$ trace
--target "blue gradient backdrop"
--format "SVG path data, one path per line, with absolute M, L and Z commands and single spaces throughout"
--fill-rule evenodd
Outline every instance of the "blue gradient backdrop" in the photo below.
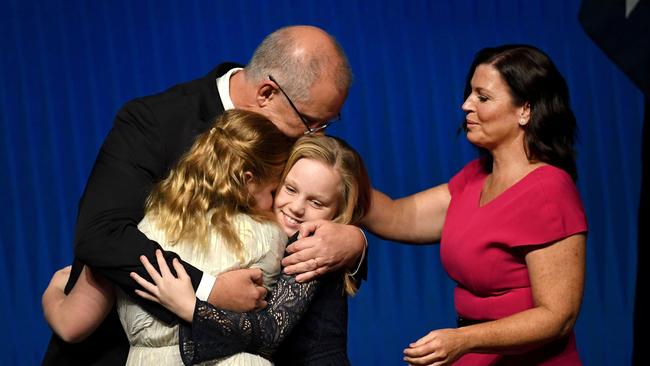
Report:
M 271 31 L 288 24 L 312 24 L 325 28 L 339 39 L 350 59 L 356 79 L 343 112 L 344 121 L 329 131 L 355 145 L 367 162 L 374 186 L 396 198 L 444 182 L 476 155 L 472 148 L 456 131 L 462 116 L 460 109 L 465 73 L 475 51 L 486 46 L 507 43 L 532 43 L 548 52 L 568 81 L 580 129 L 578 184 L 589 218 L 587 283 L 582 311 L 576 327 L 580 352 L 587 365 L 630 365 L 637 248 L 637 210 L 639 205 L 643 96 L 587 37 L 577 22 L 579 0 L 487 1 L 336 1 L 318 2 L 293 0 L 263 1 L 82 0 L 54 1 L 2 0 L 0 10 L 0 241 L 0 312 L 2 319 L 0 365 L 39 364 L 51 333 L 41 315 L 40 297 L 53 271 L 71 262 L 73 231 L 78 201 L 97 152 L 118 108 L 129 99 L 163 90 L 176 83 L 200 77 L 222 60 L 246 62 L 257 44 Z M 435 328 L 454 326 L 453 285 L 440 266 L 438 246 L 406 246 L 370 238 L 369 279 L 358 296 L 351 300 L 349 352 L 354 365 L 400 365 L 403 347 Z

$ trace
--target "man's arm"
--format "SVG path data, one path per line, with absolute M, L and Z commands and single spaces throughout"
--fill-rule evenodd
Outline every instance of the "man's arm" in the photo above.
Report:
M 159 126 L 147 105 L 140 99 L 128 103 L 118 112 L 113 127 L 103 143 L 89 178 L 83 195 L 80 201 L 76 227 L 75 252 L 78 259 L 98 273 L 119 286 L 128 294 L 133 294 L 136 285 L 129 277 L 129 273 L 133 271 L 146 275 L 139 261 L 139 256 L 144 254 L 152 258 L 156 249 L 160 249 L 158 243 L 150 240 L 138 230 L 137 225 L 144 215 L 144 202 L 154 183 L 162 178 L 166 171 L 164 148 Z M 156 304 L 140 301 L 148 310 L 163 321 L 170 322 L 174 319 L 173 314 Z M 200 271 L 188 265 L 187 270 L 191 277 L 194 287 L 198 286 L 202 276 Z M 164 256 L 170 259 L 178 255 L 168 251 Z

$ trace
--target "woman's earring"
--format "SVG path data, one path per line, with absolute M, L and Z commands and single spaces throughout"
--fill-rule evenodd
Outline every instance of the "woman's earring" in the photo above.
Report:
M 523 118 L 520 118 L 519 122 L 520 126 L 523 126 L 527 124 L 527 120 L 526 122 L 525 118 L 521 117 Z

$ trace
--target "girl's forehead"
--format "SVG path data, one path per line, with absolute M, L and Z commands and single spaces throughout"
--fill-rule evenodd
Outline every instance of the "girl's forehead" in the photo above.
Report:
M 321 161 L 309 158 L 303 158 L 296 162 L 287 175 L 287 180 L 294 184 L 299 185 L 305 190 L 308 190 L 322 196 L 332 197 L 338 197 L 340 194 L 342 181 L 340 173 L 333 167 Z
M 306 178 L 311 174 L 338 174 L 338 171 L 332 166 L 326 163 L 316 159 L 305 157 L 297 160 L 291 168 L 288 174 L 295 173 L 292 175 L 299 175 Z

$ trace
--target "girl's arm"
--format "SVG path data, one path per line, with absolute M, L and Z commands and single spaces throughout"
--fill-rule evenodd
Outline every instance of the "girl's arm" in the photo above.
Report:
M 219 309 L 206 302 L 197 301 L 192 324 L 181 325 L 179 340 L 181 344 L 181 354 L 185 364 L 188 365 L 224 357 L 240 352 L 248 352 L 258 354 L 269 359 L 298 323 L 307 310 L 319 286 L 319 280 L 315 280 L 305 283 L 298 283 L 293 276 L 282 274 L 275 288 L 270 293 L 267 307 L 257 312 L 243 313 L 237 313 Z
M 103 321 L 111 309 L 114 302 L 114 292 L 113 285 L 102 277 L 92 273 L 88 267 L 84 267 L 76 284 L 67 296 L 64 292 L 65 285 L 69 277 L 71 266 L 67 266 L 54 274 L 42 297 L 42 303 L 45 319 L 56 334 L 68 343 L 77 343 L 89 336 Z
M 441 236 L 446 214 L 451 198 L 447 184 L 443 184 L 409 196 L 395 200 L 376 190 L 372 192 L 372 204 L 369 212 L 362 221 L 362 225 L 375 234 L 385 239 L 415 243 L 427 243 L 439 241 Z
M 147 299 L 158 302 L 190 324 L 181 324 L 180 335 L 181 355 L 185 364 L 192 364 L 223 357 L 245 351 L 259 354 L 269 358 L 298 322 L 307 309 L 320 284 L 317 280 L 306 283 L 297 283 L 294 277 L 283 274 L 269 296 L 268 305 L 263 310 L 247 313 L 239 313 L 223 310 L 195 298 L 189 277 L 179 262 L 172 262 L 178 277 L 174 276 L 164 262 L 159 262 L 161 273 L 157 272 L 144 255 L 141 260 L 155 283 L 150 283 L 135 273 L 131 274 L 133 279 L 148 292 L 136 290 L 137 294 Z
M 585 246 L 586 238 L 584 234 L 576 234 L 549 245 L 532 250 L 524 257 L 528 267 L 534 303 L 534 307 L 501 319 L 460 328 L 435 330 L 411 345 L 404 352 L 406 356 L 404 360 L 413 365 L 426 365 L 436 362 L 440 365 L 449 365 L 465 353 L 489 353 L 512 354 L 524 352 L 564 337 L 570 333 L 578 315 L 583 295 L 585 262 Z

